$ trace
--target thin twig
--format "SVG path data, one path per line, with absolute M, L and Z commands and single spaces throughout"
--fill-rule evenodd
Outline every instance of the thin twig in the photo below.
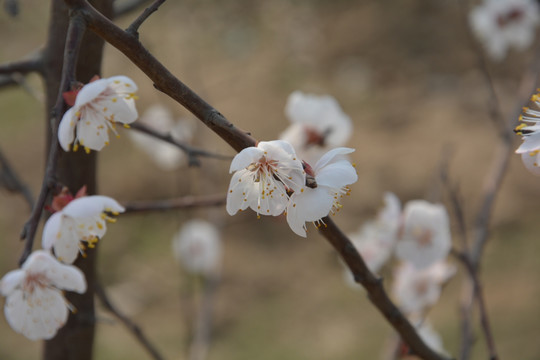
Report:
M 96 283 L 95 288 L 95 294 L 100 300 L 105 309 L 114 315 L 125 327 L 137 340 L 146 351 L 150 354 L 153 359 L 158 360 L 162 360 L 164 359 L 157 349 L 150 341 L 146 336 L 140 327 L 125 315 L 120 312 L 111 302 L 106 293 L 103 287 L 100 283 Z
M 166 1 L 164 0 L 155 0 L 150 6 L 146 8 L 143 12 L 126 30 L 127 33 L 133 36 L 138 37 L 138 30 L 139 28 L 146 19 L 153 13 L 158 10 L 158 8 Z
M 44 67 L 42 49 L 36 51 L 29 56 L 21 60 L 0 65 L 0 74 L 6 75 L 15 73 L 26 74 L 34 72 L 43 72 Z
M 137 122 L 130 124 L 130 127 L 136 130 L 171 144 L 176 146 L 181 150 L 185 152 L 188 157 L 188 161 L 189 165 L 197 166 L 201 165 L 198 157 L 206 157 L 225 160 L 232 161 L 233 156 L 212 153 L 208 151 L 201 149 L 196 148 L 178 141 L 174 139 L 170 133 L 165 134 L 154 130 L 146 125 Z
M 30 190 L 26 184 L 19 178 L 11 166 L 7 159 L 0 149 L 0 185 L 7 189 L 8 191 L 22 194 L 29 206 L 31 210 L 34 203 L 34 199 L 32 194 Z
M 114 10 L 114 17 L 115 19 L 130 13 L 135 10 L 139 7 L 146 3 L 150 3 L 150 0 L 129 0 L 121 1 L 117 0 L 113 2 Z
M 165 211 L 181 209 L 186 209 L 199 207 L 220 206 L 224 205 L 226 202 L 226 197 L 222 194 L 215 194 L 217 195 L 199 196 L 188 196 L 171 199 L 151 201 L 146 201 L 128 202 L 123 204 L 125 208 L 125 213 L 129 214 L 154 211 Z
M 54 183 L 54 176 L 56 169 L 59 145 L 58 147 L 57 131 L 59 123 L 64 107 L 63 92 L 68 90 L 75 77 L 75 69 L 81 42 L 86 28 L 84 20 L 78 11 L 73 11 L 70 19 L 67 33 L 61 82 L 57 99 L 51 118 L 51 139 L 50 146 L 45 173 L 38 199 L 33 208 L 31 216 L 24 226 L 21 234 L 21 238 L 26 240 L 25 246 L 18 264 L 23 264 L 32 250 L 35 235 L 45 203 L 50 191 L 51 187 Z

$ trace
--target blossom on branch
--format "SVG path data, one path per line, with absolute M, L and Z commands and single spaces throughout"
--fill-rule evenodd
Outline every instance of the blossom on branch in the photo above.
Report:
M 331 212 L 334 213 L 342 207 L 340 200 L 344 195 L 348 195 L 350 190 L 347 186 L 356 182 L 358 178 L 356 171 L 349 161 L 344 158 L 344 155 L 354 152 L 354 149 L 346 148 L 337 148 L 330 151 L 318 160 L 312 170 L 308 164 L 305 171 L 314 177 L 316 182 L 315 188 L 304 185 L 299 189 L 295 190 L 291 196 L 287 208 L 287 220 L 292 230 L 298 235 L 306 237 L 306 227 L 305 222 L 312 222 L 320 224 L 321 219 L 326 216 Z
M 405 207 L 403 215 L 403 221 L 398 236 L 398 240 L 396 246 L 396 256 L 401 259 L 410 262 L 420 269 L 425 268 L 446 257 L 451 249 L 451 239 L 448 214 L 445 207 L 440 204 L 432 204 L 423 200 L 414 200 L 408 202 Z
M 69 305 L 63 295 L 62 290 L 74 291 L 78 293 L 85 293 L 87 285 L 83 273 L 77 268 L 71 265 L 66 265 L 59 262 L 48 252 L 43 250 L 36 250 L 28 257 L 20 269 L 8 272 L 0 281 L 0 293 L 6 297 L 4 312 L 9 325 L 17 332 L 32 340 L 47 339 L 54 337 L 58 329 L 64 325 L 67 319 Z
M 540 93 L 536 94 L 532 95 L 531 99 L 532 105 L 536 109 L 532 109 L 529 107 L 524 107 L 522 113 L 519 117 L 521 124 L 514 129 L 517 134 L 522 136 L 523 143 L 520 146 L 516 151 L 516 153 L 521 155 L 525 167 L 533 174 L 540 176 L 540 154 Z
M 177 234 L 174 236 L 172 244 L 173 253 L 178 262 L 189 272 L 195 274 L 210 275 L 218 273 L 221 260 L 221 245 L 219 232 L 214 225 L 209 222 L 198 219 L 194 219 L 184 224 Z
M 125 209 L 112 198 L 104 196 L 95 195 L 75 199 L 65 206 L 62 210 L 55 213 L 49 218 L 44 227 L 43 233 L 42 244 L 43 248 L 48 250 L 53 249 L 56 256 L 60 261 L 70 264 L 74 262 L 80 252 L 84 257 L 86 248 L 93 248 L 97 242 L 106 232 L 106 221 L 112 222 L 117 221 L 108 214 L 117 215 Z
M 470 14 L 469 19 L 472 30 L 479 40 L 482 41 L 489 56 L 495 60 L 503 60 L 509 48 L 513 47 L 519 50 L 523 50 L 530 46 L 533 42 L 535 34 L 535 28 L 538 24 L 540 20 L 539 8 L 537 2 L 533 0 L 484 0 L 483 4 L 475 8 Z
M 235 156 L 230 167 L 230 173 L 234 172 L 228 191 L 226 208 L 230 216 L 249 207 L 260 215 L 269 215 L 276 216 L 283 213 L 289 198 L 287 191 L 298 191 L 305 185 L 306 178 L 301 161 L 297 157 L 293 147 L 287 142 L 279 140 L 264 142 L 259 142 L 257 147 L 249 147 L 244 149 Z
M 58 139 L 61 146 L 65 151 L 76 151 L 80 144 L 88 154 L 92 150 L 100 150 L 109 143 L 109 130 L 118 136 L 115 123 L 123 123 L 126 127 L 137 119 L 138 115 L 135 105 L 137 86 L 131 79 L 125 76 L 115 76 L 110 78 L 99 79 L 85 85 L 77 94 L 74 106 L 65 112 L 58 129 Z
M 352 125 L 350 117 L 344 113 L 336 100 L 332 97 L 328 95 L 324 95 L 320 96 L 311 94 L 306 94 L 299 91 L 296 91 L 289 95 L 285 109 L 285 113 L 291 122 L 291 125 L 280 135 L 280 139 L 290 142 L 296 150 L 299 157 L 309 163 L 313 163 L 329 150 L 333 148 L 345 145 L 352 133 Z

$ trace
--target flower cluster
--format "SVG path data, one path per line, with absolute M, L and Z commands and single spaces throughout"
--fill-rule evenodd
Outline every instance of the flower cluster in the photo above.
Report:
M 540 161 L 539 157 L 540 149 L 540 92 L 539 92 L 531 96 L 531 103 L 528 107 L 524 107 L 522 113 L 519 117 L 520 124 L 513 130 L 522 137 L 523 142 L 516 151 L 516 153 L 521 155 L 522 161 L 526 168 L 535 175 L 540 176 Z
M 86 281 L 82 272 L 72 264 L 79 254 L 86 255 L 85 249 L 94 247 L 96 242 L 106 233 L 106 221 L 115 221 L 111 216 L 123 212 L 124 208 L 111 198 L 104 196 L 84 196 L 84 188 L 74 197 L 64 191 L 53 200 L 51 210 L 56 211 L 49 219 L 44 226 L 42 241 L 43 250 L 34 251 L 26 260 L 20 269 L 9 272 L 0 281 L 0 293 L 6 297 L 5 314 L 7 321 L 14 330 L 33 340 L 52 338 L 60 327 L 64 325 L 68 316 L 68 310 L 76 311 L 63 296 L 64 290 L 82 293 L 86 291 Z
M 265 142 L 259 142 L 257 147 L 250 147 L 243 150 L 235 156 L 230 167 L 230 172 L 234 172 L 230 184 L 227 196 L 227 211 L 231 216 L 249 207 L 256 212 L 258 216 L 263 215 L 277 216 L 286 211 L 288 223 L 293 231 L 300 236 L 306 237 L 305 221 L 317 223 L 331 212 L 337 211 L 341 207 L 340 200 L 344 195 L 349 193 L 348 185 L 357 181 L 357 175 L 354 168 L 343 156 L 355 150 L 347 148 L 338 148 L 330 151 L 319 160 L 313 168 L 298 158 L 293 147 L 288 142 L 281 140 L 276 140 Z
M 401 261 L 394 269 L 393 293 L 402 311 L 418 324 L 420 329 L 425 322 L 424 312 L 438 301 L 443 285 L 455 274 L 456 270 L 454 266 L 446 262 L 451 246 L 451 239 L 448 215 L 443 205 L 430 203 L 422 200 L 413 200 L 408 202 L 402 211 L 399 199 L 393 193 L 386 193 L 385 198 L 385 206 L 375 221 L 371 221 L 363 225 L 357 234 L 350 234 L 350 239 L 365 261 L 369 269 L 374 272 L 379 272 L 384 265 L 390 260 L 392 254 Z M 358 287 L 353 281 L 352 275 L 349 270 L 345 269 L 345 278 L 348 284 Z M 439 338 L 439 341 L 433 341 L 435 350 L 445 353 Z M 426 331 L 426 336 L 433 340 L 439 336 L 430 329 Z
M 540 21 L 539 7 L 536 1 L 532 0 L 484 0 L 482 5 L 475 8 L 470 14 L 469 19 L 472 30 L 478 39 L 483 42 L 489 56 L 495 60 L 503 60 L 509 48 L 513 47 L 519 50 L 523 50 L 530 46 L 533 42 L 535 34 L 535 29 Z

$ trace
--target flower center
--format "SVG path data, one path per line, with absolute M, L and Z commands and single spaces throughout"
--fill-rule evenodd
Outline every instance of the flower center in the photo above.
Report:
M 48 286 L 49 282 L 48 278 L 43 274 L 41 273 L 31 273 L 26 276 L 26 277 L 23 284 L 23 290 L 25 294 L 32 294 L 34 291 L 36 287 L 45 288 Z
M 503 28 L 507 26 L 512 23 L 516 23 L 520 22 L 523 18 L 524 17 L 524 13 L 522 9 L 518 8 L 514 8 L 509 11 L 503 14 L 499 14 L 497 17 L 497 23 L 500 28 Z
M 416 228 L 414 232 L 417 242 L 420 247 L 428 247 L 432 245 L 433 241 L 433 233 L 430 229 L 420 228 Z

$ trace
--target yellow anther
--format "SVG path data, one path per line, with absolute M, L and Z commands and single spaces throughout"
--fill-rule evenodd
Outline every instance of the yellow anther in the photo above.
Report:
M 257 215 L 257 219 L 260 219 L 261 218 L 260 215 Z
M 76 144 L 73 146 L 73 151 L 76 152 L 78 150 L 79 146 L 80 145 Z
M 125 128 L 129 129 L 130 127 L 130 125 L 128 124 L 123 124 L 124 128 Z
M 112 98 L 111 102 L 112 101 L 114 103 L 118 102 L 117 101 L 117 98 Z
M 109 143 L 108 141 L 104 141 L 106 142 L 104 143 L 106 146 L 110 144 Z
M 90 154 L 91 150 L 91 149 L 85 146 L 84 149 L 87 154 Z
M 116 138 L 120 138 L 120 135 L 118 134 L 116 134 Z
M 98 229 L 103 229 L 103 224 L 99 223 L 101 222 L 96 222 L 96 227 L 97 225 Z
M 526 125 L 528 124 L 523 123 L 521 124 L 514 128 L 516 129 L 513 130 L 518 131 L 528 126 Z
M 534 151 L 529 153 L 530 156 L 536 156 L 540 151 L 540 150 L 536 150 Z
M 103 112 L 105 112 L 109 109 L 106 107 L 105 107 L 103 108 Z

